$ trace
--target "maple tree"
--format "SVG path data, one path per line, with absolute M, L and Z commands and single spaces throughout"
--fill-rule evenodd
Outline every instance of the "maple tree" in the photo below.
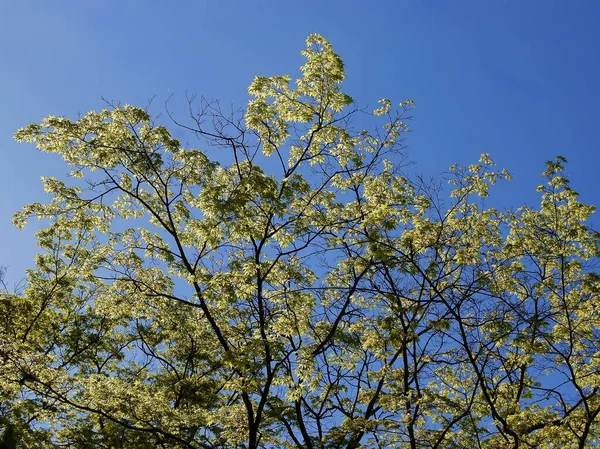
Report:
M 0 296 L 0 423 L 23 447 L 110 448 L 349 448 L 592 448 L 599 438 L 600 390 L 600 278 L 596 272 L 600 237 L 587 223 L 595 207 L 580 203 L 564 172 L 564 157 L 547 162 L 539 207 L 499 211 L 484 204 L 492 184 L 511 177 L 485 154 L 473 165 L 449 169 L 449 189 L 411 178 L 403 161 L 403 139 L 413 102 L 402 102 L 397 111 L 387 99 L 370 115 L 359 109 L 341 88 L 345 75 L 342 61 L 323 37 L 309 36 L 299 80 L 286 76 L 256 77 L 249 88 L 251 99 L 242 118 L 225 115 L 216 103 L 203 100 L 190 127 L 207 148 L 219 148 L 218 159 L 208 151 L 186 147 L 144 109 L 120 104 L 73 119 L 52 116 L 17 131 L 16 139 L 61 156 L 72 168 L 70 182 L 44 177 L 44 188 L 52 197 L 47 204 L 29 204 L 13 218 L 20 228 L 32 217 L 46 220 L 37 235 L 41 252 L 22 292 Z M 380 120 L 375 131 L 355 130 L 353 122 Z

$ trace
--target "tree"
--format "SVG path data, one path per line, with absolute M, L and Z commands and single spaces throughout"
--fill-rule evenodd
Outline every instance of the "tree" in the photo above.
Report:
M 70 183 L 52 178 L 42 179 L 51 201 L 27 205 L 13 220 L 20 227 L 32 216 L 45 220 L 46 227 L 37 234 L 41 252 L 21 294 L 2 296 L 0 395 L 17 435 L 29 447 L 108 448 L 420 448 L 585 448 L 598 442 L 600 403 L 599 300 L 600 278 L 594 270 L 598 260 L 600 235 L 587 225 L 594 207 L 580 203 L 564 172 L 564 157 L 547 163 L 540 207 L 501 211 L 484 206 L 491 185 L 510 176 L 484 154 L 477 164 L 449 169 L 450 190 L 410 175 L 402 151 L 412 101 L 404 101 L 397 112 L 386 99 L 369 115 L 340 89 L 345 76 L 342 61 L 323 37 L 309 36 L 300 78 L 293 84 L 289 76 L 256 77 L 249 88 L 251 99 L 242 119 L 222 113 L 217 103 L 201 99 L 192 126 L 179 123 L 202 139 L 203 145 L 218 150 L 217 156 L 183 145 L 143 109 L 121 104 L 74 119 L 52 116 L 17 131 L 16 140 L 35 143 L 41 151 L 60 154 L 73 169 Z M 382 120 L 376 131 L 355 130 L 353 125 Z

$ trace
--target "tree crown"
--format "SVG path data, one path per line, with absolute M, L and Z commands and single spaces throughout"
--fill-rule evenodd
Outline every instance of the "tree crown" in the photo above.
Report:
M 231 164 L 202 150 L 186 147 L 144 109 L 120 104 L 73 119 L 51 116 L 18 131 L 15 138 L 61 156 L 72 169 L 69 182 L 53 178 L 42 179 L 51 201 L 27 205 L 13 220 L 21 228 L 33 216 L 47 221 L 37 236 L 41 251 L 22 294 L 2 294 L 0 305 L 5 327 L 0 333 L 0 413 L 21 441 L 37 447 L 112 448 L 403 448 L 591 447 L 597 439 L 600 408 L 598 343 L 600 278 L 594 270 L 599 254 L 599 236 L 587 223 L 595 207 L 580 203 L 564 172 L 564 157 L 547 163 L 540 207 L 499 211 L 484 204 L 492 185 L 511 177 L 485 154 L 473 165 L 449 169 L 450 190 L 407 173 L 403 140 L 413 103 L 407 99 L 395 110 L 386 98 L 369 114 L 341 90 L 345 76 L 343 62 L 323 36 L 310 35 L 300 76 L 293 84 L 290 76 L 255 77 L 249 88 L 251 99 L 243 117 L 224 114 L 216 102 L 201 99 L 190 124 L 175 122 L 197 135 L 206 147 L 229 152 Z M 375 131 L 353 129 L 353 120 L 380 121 Z

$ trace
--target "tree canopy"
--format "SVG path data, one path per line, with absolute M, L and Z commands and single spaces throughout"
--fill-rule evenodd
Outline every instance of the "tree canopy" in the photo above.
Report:
M 385 98 L 372 113 L 360 108 L 341 88 L 345 75 L 342 61 L 323 37 L 311 34 L 302 53 L 306 60 L 296 81 L 289 76 L 255 77 L 249 88 L 250 100 L 243 115 L 225 114 L 216 102 L 201 99 L 192 110 L 191 122 L 173 124 L 199 136 L 202 150 L 184 145 L 145 109 L 119 104 L 72 119 L 52 116 L 17 131 L 16 140 L 35 144 L 41 151 L 59 154 L 72 169 L 69 180 L 42 178 L 49 202 L 26 205 L 13 219 L 20 228 L 31 218 L 43 219 L 44 228 L 36 234 L 41 251 L 22 291 L 0 296 L 0 424 L 21 447 L 135 449 L 160 447 L 197 449 L 258 448 L 354 449 L 363 448 L 594 448 L 599 438 L 600 390 L 600 277 L 597 272 L 600 236 L 588 224 L 595 207 L 581 203 L 564 172 L 566 161 L 562 156 L 547 163 L 537 209 L 525 206 L 502 211 L 485 205 L 492 185 L 511 177 L 485 154 L 471 166 L 454 166 L 436 182 L 424 182 L 406 165 L 404 138 L 413 103 L 407 99 L 396 108 Z

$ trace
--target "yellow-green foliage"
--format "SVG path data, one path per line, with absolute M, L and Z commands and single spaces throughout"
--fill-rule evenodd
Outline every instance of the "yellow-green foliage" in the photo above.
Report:
M 44 178 L 44 190 L 52 197 L 47 204 L 28 204 L 13 219 L 20 228 L 32 217 L 45 220 L 37 239 L 41 250 L 23 293 L 0 296 L 0 425 L 14 433 L 24 447 L 103 448 L 319 448 L 594 448 L 599 435 L 600 393 L 598 234 L 587 225 L 594 208 L 580 203 L 564 172 L 564 157 L 548 163 L 539 207 L 500 211 L 484 206 L 493 184 L 511 177 L 485 154 L 474 165 L 450 168 L 448 190 L 411 179 L 402 163 L 403 140 L 413 103 L 407 99 L 396 108 L 385 98 L 371 114 L 357 107 L 343 90 L 344 64 L 323 36 L 309 36 L 299 80 L 288 76 L 256 77 L 249 87 L 251 98 L 243 120 L 223 115 L 214 103 L 203 103 L 194 121 L 207 149 L 186 148 L 143 109 L 121 104 L 74 119 L 50 117 L 17 131 L 16 139 L 62 157 L 71 168 L 70 179 Z M 373 133 L 354 126 L 374 123 Z M 228 150 L 231 163 L 219 155 Z

